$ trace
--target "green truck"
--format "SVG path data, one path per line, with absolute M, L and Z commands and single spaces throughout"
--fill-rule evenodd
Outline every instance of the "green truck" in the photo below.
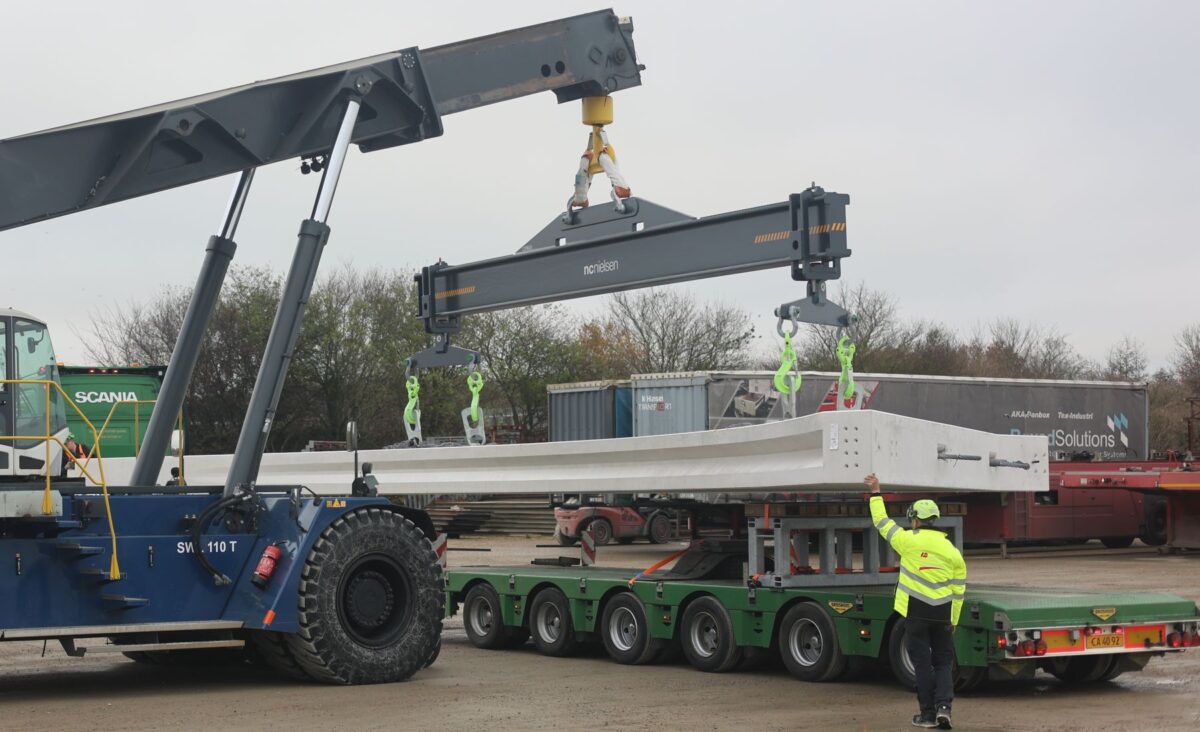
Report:
M 133 457 L 138 453 L 166 370 L 165 366 L 58 366 L 62 388 L 100 434 L 99 454 L 106 458 Z M 75 410 L 67 408 L 67 426 L 88 448 L 92 448 L 94 438 L 90 429 Z
M 847 678 L 880 663 L 911 689 L 916 679 L 904 645 L 904 620 L 893 611 L 896 571 L 894 558 L 865 518 L 795 519 L 750 518 L 749 546 L 704 540 L 684 551 L 670 572 L 561 565 L 465 568 L 447 571 L 446 604 L 448 617 L 461 611 L 467 636 L 477 648 L 511 648 L 531 641 L 546 656 L 570 655 L 581 642 L 600 640 L 611 659 L 624 664 L 644 664 L 681 654 L 698 670 L 723 673 L 776 653 L 795 677 L 813 683 Z M 956 639 L 956 688 L 965 691 L 987 680 L 1031 678 L 1040 668 L 1071 684 L 1110 680 L 1124 672 L 1141 670 L 1151 658 L 1200 646 L 1200 612 L 1194 602 L 1169 594 L 1063 590 L 968 585 Z M 809 546 L 821 548 L 816 567 L 809 567 Z M 952 529 L 961 545 L 961 518 Z

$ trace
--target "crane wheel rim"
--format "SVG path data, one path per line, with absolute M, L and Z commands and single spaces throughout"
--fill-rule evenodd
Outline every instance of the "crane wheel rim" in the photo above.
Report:
M 639 636 L 637 619 L 632 610 L 626 607 L 615 608 L 610 618 L 608 627 L 609 639 L 613 646 L 622 652 L 629 652 L 638 644 Z
M 797 663 L 806 667 L 812 667 L 821 661 L 825 651 L 824 637 L 818 625 L 809 618 L 801 618 L 791 625 L 788 635 L 788 650 Z
M 403 567 L 393 558 L 383 554 L 372 553 L 360 557 L 352 563 L 343 576 L 337 592 L 337 611 L 342 628 L 356 642 L 366 647 L 379 648 L 389 646 L 406 631 L 413 619 L 411 581 Z
M 692 648 L 699 656 L 706 659 L 714 656 L 718 651 L 720 644 L 720 630 L 716 618 L 707 611 L 701 611 L 696 613 L 689 629 L 689 637 Z

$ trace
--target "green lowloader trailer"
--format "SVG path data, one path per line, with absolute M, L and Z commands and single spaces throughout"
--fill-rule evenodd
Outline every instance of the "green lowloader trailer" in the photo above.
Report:
M 462 613 L 466 634 L 476 648 L 513 648 L 530 640 L 546 656 L 570 656 L 581 643 L 600 641 L 611 658 L 621 664 L 646 664 L 680 655 L 700 671 L 723 672 L 751 665 L 775 653 L 795 678 L 816 683 L 843 679 L 882 665 L 904 686 L 915 686 L 914 669 L 905 649 L 905 620 L 892 610 L 897 564 L 889 548 L 861 517 L 835 518 L 750 518 L 749 545 L 712 539 L 692 543 L 668 572 L 575 565 L 568 558 L 529 566 L 464 568 L 447 571 L 446 616 Z M 1200 646 L 1200 613 L 1195 602 L 1169 594 L 1037 589 L 969 584 L 956 634 L 956 688 L 967 691 L 985 681 L 1031 678 L 1040 668 L 1069 683 L 1101 682 L 1144 667 L 1153 658 Z M 961 517 L 951 529 L 961 544 Z

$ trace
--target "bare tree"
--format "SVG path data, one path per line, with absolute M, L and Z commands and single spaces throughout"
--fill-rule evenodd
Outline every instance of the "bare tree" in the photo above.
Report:
M 1118 381 L 1132 381 L 1139 382 L 1148 380 L 1148 359 L 1142 341 L 1127 335 L 1110 348 L 1103 366 L 1098 375 L 1100 379 Z
M 693 295 L 670 289 L 652 289 L 630 293 L 616 293 L 608 300 L 608 312 L 592 325 L 590 332 L 598 335 L 596 358 L 613 376 L 646 373 L 745 368 L 751 361 L 750 349 L 756 337 L 749 312 L 744 309 L 719 303 L 702 303 Z
M 1172 360 L 1176 372 L 1183 386 L 1188 390 L 1190 395 L 1200 396 L 1200 322 L 1184 328 L 1175 338 L 1176 351 Z

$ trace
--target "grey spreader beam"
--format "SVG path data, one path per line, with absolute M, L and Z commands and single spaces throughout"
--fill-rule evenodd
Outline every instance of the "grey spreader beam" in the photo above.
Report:
M 350 139 L 365 153 L 442 135 L 442 116 L 545 91 L 554 91 L 560 103 L 641 85 L 640 72 L 632 39 L 632 25 L 608 9 L 423 50 L 414 47 L 0 141 L 0 230 L 22 225 L 282 161 L 327 154 L 341 124 L 347 96 L 359 98 L 363 107 Z
M 418 278 L 420 315 L 430 333 L 453 333 L 467 314 L 778 267 L 791 267 L 793 279 L 810 283 L 807 299 L 782 305 L 779 315 L 785 319 L 834 325 L 849 325 L 846 311 L 824 299 L 824 281 L 840 277 L 840 259 L 851 255 L 846 243 L 846 209 L 850 196 L 813 187 L 780 203 L 701 218 L 691 218 L 645 201 L 628 200 L 625 213 L 617 213 L 609 203 L 583 211 L 591 217 L 580 221 L 555 221 L 517 254 L 460 265 L 437 264 L 424 268 Z M 586 238 L 592 231 L 601 235 Z

